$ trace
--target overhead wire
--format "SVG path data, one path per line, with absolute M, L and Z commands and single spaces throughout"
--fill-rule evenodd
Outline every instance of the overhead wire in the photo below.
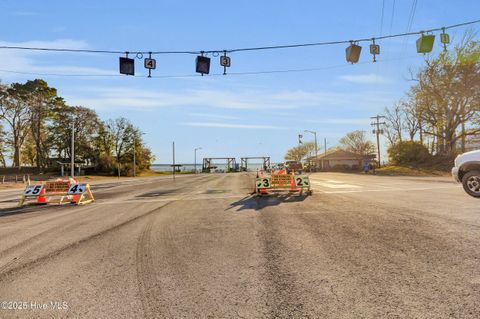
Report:
M 416 35 L 425 33 L 450 29 L 473 24 L 480 23 L 480 19 L 454 25 L 411 32 L 401 33 L 397 34 L 381 35 L 377 37 L 368 37 L 357 39 L 319 42 L 266 46 L 239 48 L 228 49 L 206 50 L 173 51 L 147 51 L 127 50 L 123 51 L 119 50 L 105 50 L 83 49 L 56 48 L 13 46 L 4 45 L 0 46 L 0 49 L 9 49 L 19 50 L 42 51 L 76 53 L 88 53 L 111 54 L 151 54 L 155 55 L 166 54 L 199 54 L 220 53 L 224 52 L 229 53 L 281 49 L 307 47 L 318 46 L 333 45 L 363 42 L 370 42 L 374 38 L 378 40 Z M 390 34 L 393 23 L 393 19 L 395 11 L 395 0 L 394 0 L 392 10 L 392 19 L 390 25 Z
M 230 72 L 227 74 L 236 76 L 243 75 L 251 75 L 289 73 L 296 73 L 311 72 L 350 67 L 350 64 L 341 64 L 328 66 L 307 68 L 289 69 L 266 70 L 256 71 Z M 18 71 L 10 70 L 0 69 L 0 73 L 8 73 L 25 75 L 46 76 L 69 77 L 120 77 L 124 78 L 125 76 L 118 74 L 73 74 L 53 73 L 31 72 Z M 198 74 L 179 74 L 175 75 L 152 75 L 151 78 L 161 79 L 172 78 L 181 78 L 202 77 Z M 416 55 L 412 56 L 394 59 L 387 59 L 377 60 L 378 63 L 387 62 L 411 58 L 417 57 Z M 223 73 L 212 73 L 208 76 L 224 76 Z M 365 61 L 363 62 L 359 62 L 360 65 L 369 64 L 373 63 L 373 61 Z M 149 77 L 146 75 L 137 75 L 134 77 L 147 78 Z

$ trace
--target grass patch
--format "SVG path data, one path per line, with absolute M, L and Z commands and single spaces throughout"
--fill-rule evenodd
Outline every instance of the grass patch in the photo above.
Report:
M 449 176 L 450 173 L 442 170 L 433 169 L 429 168 L 425 168 L 398 166 L 384 166 L 386 167 L 377 168 L 375 171 L 376 175 L 395 176 Z

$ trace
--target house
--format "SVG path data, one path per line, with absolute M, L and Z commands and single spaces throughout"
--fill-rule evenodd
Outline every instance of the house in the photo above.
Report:
M 361 169 L 366 162 L 369 163 L 375 161 L 376 156 L 375 154 L 367 155 L 363 155 L 357 154 L 341 149 L 336 148 L 329 150 L 325 153 L 318 155 L 316 160 L 314 156 L 306 159 L 306 163 L 311 167 L 317 167 L 322 170 L 352 169 Z

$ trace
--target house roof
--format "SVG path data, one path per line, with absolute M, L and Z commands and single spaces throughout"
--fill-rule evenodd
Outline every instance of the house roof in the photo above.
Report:
M 318 155 L 318 160 L 351 160 L 366 159 L 370 159 L 375 158 L 376 155 L 372 154 L 373 155 L 365 155 L 365 156 L 351 152 L 341 149 L 332 149 L 324 153 Z M 315 160 L 315 156 L 308 158 L 307 161 L 311 161 Z

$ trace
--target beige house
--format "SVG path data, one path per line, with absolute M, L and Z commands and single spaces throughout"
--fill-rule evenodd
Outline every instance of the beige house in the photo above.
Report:
M 361 169 L 366 162 L 369 163 L 375 161 L 376 156 L 375 154 L 363 156 L 359 154 L 357 154 L 340 149 L 331 149 L 325 153 L 319 154 L 316 160 L 314 156 L 307 159 L 306 161 L 310 167 L 315 167 L 315 161 L 317 161 L 317 167 L 323 170 L 342 169 L 340 168 L 353 169 Z

